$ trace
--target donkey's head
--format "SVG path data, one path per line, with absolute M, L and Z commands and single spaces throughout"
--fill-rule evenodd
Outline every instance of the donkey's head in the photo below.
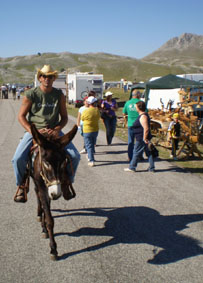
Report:
M 61 185 L 67 177 L 67 165 L 69 161 L 67 154 L 64 149 L 67 144 L 69 144 L 74 137 L 77 131 L 77 126 L 75 125 L 70 132 L 63 136 L 56 139 L 52 139 L 48 137 L 43 136 L 36 128 L 33 123 L 31 126 L 31 131 L 34 139 L 39 147 L 39 157 L 36 161 L 34 165 L 34 170 L 38 171 L 38 178 L 42 178 L 44 183 L 48 189 L 49 198 L 55 200 L 59 198 L 62 194 L 61 189 Z

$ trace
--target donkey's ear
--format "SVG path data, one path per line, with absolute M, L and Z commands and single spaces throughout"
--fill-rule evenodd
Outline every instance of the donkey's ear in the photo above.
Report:
M 64 147 L 71 142 L 75 135 L 76 135 L 78 127 L 76 126 L 78 125 L 74 125 L 74 126 L 71 131 L 66 134 L 63 136 L 59 138 L 59 140 L 60 144 Z
M 46 141 L 45 137 L 41 134 L 40 133 L 37 129 L 35 125 L 36 124 L 31 124 L 31 131 L 33 138 L 36 142 L 37 144 L 43 147 L 43 145 L 44 145 Z

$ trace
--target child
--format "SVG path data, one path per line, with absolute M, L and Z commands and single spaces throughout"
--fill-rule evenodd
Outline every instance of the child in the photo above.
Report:
M 168 140 L 169 141 L 172 143 L 172 149 L 171 156 L 174 160 L 178 160 L 176 156 L 176 150 L 178 149 L 178 145 L 180 136 L 180 130 L 179 115 L 178 113 L 174 113 L 173 116 L 173 120 L 170 124 L 168 130 L 169 135 Z

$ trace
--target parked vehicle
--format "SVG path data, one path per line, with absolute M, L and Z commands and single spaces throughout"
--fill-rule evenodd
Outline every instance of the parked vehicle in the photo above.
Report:
M 103 76 L 102 74 L 82 73 L 77 72 L 75 73 L 69 74 L 67 75 L 68 93 L 68 102 L 75 105 L 75 107 L 79 107 L 83 105 L 83 101 L 84 97 L 88 95 L 88 92 L 92 90 L 96 92 L 96 96 L 98 100 L 99 100 L 103 98 Z

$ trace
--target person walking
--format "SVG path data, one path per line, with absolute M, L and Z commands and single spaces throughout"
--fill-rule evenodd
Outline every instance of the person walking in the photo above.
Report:
M 133 155 L 132 159 L 129 165 L 129 168 L 124 168 L 124 171 L 129 172 L 136 172 L 136 168 L 138 163 L 139 157 L 143 152 L 145 150 L 146 155 L 148 156 L 149 162 L 149 166 L 148 171 L 153 172 L 155 172 L 154 160 L 152 155 L 149 149 L 150 141 L 152 137 L 150 129 L 150 119 L 149 114 L 145 112 L 146 108 L 146 104 L 142 101 L 140 101 L 136 103 L 136 109 L 139 114 L 139 116 L 136 120 L 133 125 L 135 134 L 136 142 L 134 146 Z
M 178 160 L 178 158 L 176 156 L 176 150 L 177 152 L 180 137 L 180 133 L 181 127 L 179 121 L 179 115 L 178 113 L 174 113 L 173 116 L 173 121 L 169 124 L 168 131 L 168 140 L 172 145 L 172 149 L 170 157 L 174 159 L 174 160 Z
M 12 90 L 13 100 L 17 99 L 16 98 L 16 86 L 17 85 L 13 84 L 11 90 Z
M 101 117 L 104 123 L 106 130 L 106 135 L 107 145 L 111 145 L 116 129 L 117 118 L 115 112 L 116 110 L 117 112 L 118 106 L 116 100 L 112 98 L 113 93 L 109 91 L 105 93 L 106 100 L 102 101 L 101 106 L 101 111 L 102 113 Z
M 83 121 L 81 120 L 81 116 L 84 110 L 86 110 L 88 107 L 88 101 L 87 103 L 88 96 L 86 96 L 83 101 L 83 103 L 84 105 L 80 107 L 78 111 L 77 122 L 78 129 L 82 137 L 84 138 L 83 133 Z M 80 154 L 82 154 L 86 153 L 85 145 L 85 143 L 83 148 L 80 152 Z
M 124 119 L 127 119 L 128 127 L 128 160 L 131 161 L 133 155 L 134 143 L 135 139 L 135 135 L 134 131 L 133 124 L 135 121 L 139 116 L 139 114 L 136 109 L 136 103 L 140 101 L 141 101 L 140 98 L 141 93 L 139 91 L 135 90 L 133 90 L 132 93 L 132 98 L 125 103 L 123 110 Z
M 7 98 L 6 97 L 7 88 L 4 84 L 1 86 L 2 98 L 3 99 Z
M 87 98 L 87 104 L 88 102 L 89 106 L 87 109 L 82 112 L 81 119 L 83 122 L 83 133 L 85 145 L 85 147 L 87 151 L 88 162 L 88 166 L 92 166 L 91 167 L 95 166 L 95 161 L 94 157 L 96 140 L 98 135 L 99 127 L 100 112 L 99 111 L 96 104 L 97 100 L 94 96 L 91 96 Z
M 64 135 L 62 131 L 61 131 L 68 122 L 68 118 L 65 99 L 63 92 L 61 90 L 57 89 L 52 86 L 54 81 L 58 77 L 58 72 L 53 70 L 50 65 L 44 65 L 42 69 L 38 69 L 37 74 L 37 78 L 41 83 L 39 87 L 33 88 L 25 92 L 18 116 L 19 121 L 26 131 L 22 139 L 19 144 L 13 157 L 12 162 L 16 179 L 17 191 L 15 195 L 14 201 L 19 202 L 26 202 L 26 188 L 24 183 L 24 177 L 28 160 L 28 156 L 32 145 L 31 125 L 33 122 L 40 133 L 45 133 L 51 136 L 56 137 Z M 65 148 L 72 161 L 72 168 L 67 168 L 72 183 L 74 182 L 74 178 L 80 159 L 80 155 L 71 141 Z

